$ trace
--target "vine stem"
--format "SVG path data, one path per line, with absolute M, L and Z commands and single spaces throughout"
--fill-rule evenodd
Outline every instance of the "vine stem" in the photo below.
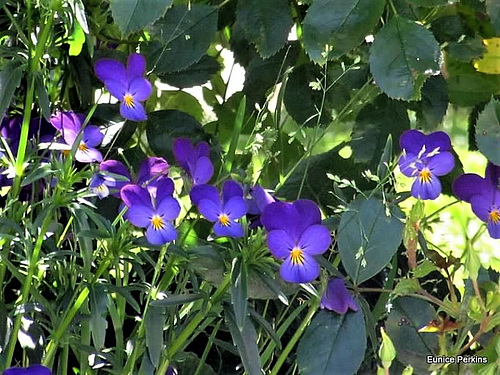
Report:
M 305 330 L 309 324 L 312 318 L 316 312 L 319 306 L 319 299 L 315 299 L 310 308 L 302 322 L 278 358 L 272 370 L 269 375 L 277 375 L 292 349 L 293 349 Z

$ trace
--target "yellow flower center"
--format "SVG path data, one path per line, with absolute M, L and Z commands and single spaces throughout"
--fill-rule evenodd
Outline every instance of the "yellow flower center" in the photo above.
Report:
M 292 264 L 297 265 L 303 265 L 305 261 L 303 253 L 303 250 L 298 247 L 294 247 L 291 251 L 290 256 L 291 254 L 291 258 Z
M 492 223 L 496 225 L 496 224 L 500 223 L 500 210 L 498 209 L 493 209 L 489 214 L 489 219 Z
M 223 214 L 219 215 L 218 219 L 221 225 L 225 226 L 229 226 L 230 224 L 230 220 L 228 215 L 226 214 Z
M 423 168 L 419 173 L 419 177 L 420 181 L 424 183 L 428 183 L 431 181 L 431 177 L 432 175 L 429 169 L 427 168 Z
M 85 143 L 85 142 L 82 141 L 78 147 L 79 150 L 83 152 L 87 152 L 89 148 L 88 147 Z
M 163 229 L 165 225 L 164 221 L 162 217 L 156 214 L 151 218 L 151 223 L 153 227 L 153 229 L 158 230 L 159 230 Z
M 125 104 L 128 108 L 133 108 L 135 106 L 133 96 L 130 94 L 125 94 L 123 100 Z

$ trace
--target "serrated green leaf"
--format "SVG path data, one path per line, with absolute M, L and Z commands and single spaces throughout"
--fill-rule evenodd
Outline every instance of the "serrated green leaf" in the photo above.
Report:
M 405 295 L 416 292 L 420 290 L 420 286 L 417 280 L 415 279 L 403 279 L 398 282 L 398 283 L 394 289 L 393 294 L 398 296 Z
M 187 88 L 201 85 L 210 80 L 211 76 L 215 74 L 220 70 L 221 66 L 215 57 L 205 55 L 197 62 L 191 65 L 185 69 L 178 72 L 165 74 L 159 74 L 160 79 L 164 82 L 172 86 L 179 88 Z
M 488 160 L 497 165 L 500 165 L 500 101 L 492 99 L 487 105 L 483 111 L 479 114 L 476 126 L 476 133 L 475 131 L 477 145 L 480 151 Z
M 485 1 L 486 5 L 486 9 L 492 23 L 493 27 L 498 35 L 500 35 L 500 2 L 497 0 L 487 0 Z
M 151 28 L 151 33 L 159 39 L 160 43 L 151 43 L 148 47 L 146 53 L 148 65 L 152 70 L 158 74 L 163 74 L 181 71 L 199 61 L 205 54 L 215 36 L 217 29 L 217 20 L 218 18 L 217 7 L 207 5 L 191 4 L 189 8 L 183 5 L 173 7 L 166 12 L 165 16 L 156 22 Z
M 9 106 L 16 89 L 20 84 L 24 71 L 24 67 L 19 65 L 19 61 L 12 60 L 3 66 L 2 70 L 0 72 L 0 114 L 4 114 L 6 110 Z
M 309 8 L 303 24 L 303 30 L 305 49 L 313 61 L 319 63 L 324 63 L 327 59 L 336 58 L 348 52 L 363 42 L 364 38 L 370 33 L 377 23 L 383 12 L 385 5 L 385 0 L 346 0 L 342 1 L 334 0 L 315 0 Z M 327 52 L 324 50 L 326 45 L 333 49 Z
M 344 268 L 355 284 L 359 284 L 374 276 L 387 265 L 398 248 L 402 240 L 403 225 L 401 219 L 403 215 L 398 207 L 394 207 L 389 211 L 381 201 L 371 198 L 367 200 L 360 197 L 350 203 L 347 211 L 342 215 L 337 236 L 339 251 Z
M 411 20 L 396 16 L 389 21 L 376 35 L 374 42 L 370 50 L 370 68 L 376 83 L 382 91 L 392 98 L 407 100 L 420 99 L 420 90 L 427 77 L 439 71 L 439 63 L 440 53 L 439 46 L 432 33 L 423 26 Z
M 432 262 L 428 260 L 424 260 L 424 261 L 417 265 L 417 266 L 413 271 L 414 276 L 418 278 L 421 278 L 426 276 L 430 273 L 437 270 L 437 268 Z
M 437 75 L 429 78 L 422 86 L 420 107 L 417 111 L 417 120 L 420 128 L 428 130 L 435 130 L 437 126 L 441 123 L 448 109 L 448 92 L 446 82 L 442 75 Z
M 453 58 L 459 61 L 469 63 L 474 59 L 478 59 L 486 52 L 486 48 L 483 44 L 481 38 L 477 37 L 465 37 L 463 40 L 456 42 L 453 41 L 448 43 L 448 50 L 449 54 L 453 56 Z
M 126 35 L 136 31 L 140 30 L 154 22 L 164 14 L 166 10 L 171 4 L 173 0 L 110 0 L 110 6 L 112 15 L 115 22 L 118 26 L 122 34 Z
M 355 374 L 359 367 L 364 357 L 366 346 L 366 338 L 365 323 L 361 309 L 354 313 L 350 312 L 346 314 L 341 315 L 325 310 L 319 311 L 306 330 L 298 345 L 297 352 L 297 362 L 300 374 L 309 375 Z
M 283 47 L 287 40 L 288 35 L 293 24 L 292 16 L 289 2 L 285 0 L 239 0 L 237 7 L 236 20 L 242 28 L 247 39 L 254 43 L 259 53 L 263 58 L 267 58 L 273 55 Z

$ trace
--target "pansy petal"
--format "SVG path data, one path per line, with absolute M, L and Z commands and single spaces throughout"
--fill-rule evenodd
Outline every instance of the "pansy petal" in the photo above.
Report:
M 90 147 L 95 147 L 99 145 L 102 141 L 104 137 L 104 134 L 102 134 L 99 127 L 97 126 L 91 125 L 87 125 L 84 130 L 82 140 Z
M 155 213 L 152 208 L 148 206 L 140 204 L 134 204 L 128 208 L 127 213 L 127 219 L 134 225 L 138 227 L 144 228 L 148 227 L 151 223 L 151 219 Z
M 489 234 L 491 238 L 496 239 L 500 239 L 500 222 L 494 222 L 491 220 L 489 220 L 487 224 L 487 229 Z
M 246 214 L 248 209 L 246 201 L 241 197 L 235 197 L 231 198 L 224 206 L 224 207 L 223 211 L 229 215 L 232 219 L 236 219 L 241 217 L 245 215 Z
M 190 196 L 191 201 L 194 205 L 198 205 L 202 199 L 207 199 L 213 201 L 218 206 L 220 206 L 220 199 L 219 194 L 217 190 L 214 186 L 210 185 L 196 185 L 191 189 Z
M 439 176 L 443 176 L 449 173 L 454 169 L 455 163 L 453 155 L 449 152 L 445 151 L 440 153 L 433 156 L 427 160 L 427 166 L 434 175 Z
M 244 233 L 244 232 L 243 228 L 241 224 L 234 221 L 230 221 L 229 225 L 223 225 L 219 222 L 216 222 L 213 229 L 215 234 L 219 237 L 226 237 L 239 238 L 243 237 Z
M 167 220 L 171 221 L 178 217 L 181 208 L 179 203 L 175 198 L 171 197 L 167 197 L 160 201 L 156 210 L 158 214 L 162 216 L 165 220 Z
M 97 149 L 90 147 L 89 147 L 84 151 L 78 148 L 75 154 L 75 159 L 80 162 L 85 163 L 99 162 L 100 163 L 103 159 L 102 154 Z
M 488 183 L 485 179 L 476 174 L 469 174 L 464 174 L 456 178 L 453 184 L 453 192 L 458 198 L 462 200 L 470 203 L 471 198 L 476 195 L 482 195 L 486 197 L 493 195 L 494 191 L 492 185 Z
M 115 160 L 107 160 L 100 163 L 100 169 L 101 171 L 105 171 L 122 176 L 130 181 L 132 178 L 129 171 L 125 165 L 119 161 Z
M 224 182 L 224 183 L 222 191 L 223 200 L 224 202 L 228 202 L 231 198 L 236 197 L 242 197 L 243 195 L 243 190 L 240 184 L 233 180 L 228 180 Z
M 97 61 L 94 66 L 95 72 L 97 77 L 103 82 L 110 79 L 118 81 L 125 82 L 126 80 L 126 70 L 124 64 L 116 60 L 104 58 Z
M 164 200 L 172 197 L 174 190 L 174 184 L 171 178 L 163 178 L 157 182 L 156 187 L 156 194 L 155 194 L 157 202 L 160 202 Z
M 401 173 L 408 177 L 413 177 L 417 175 L 419 171 L 418 169 L 417 162 L 417 155 L 412 153 L 403 152 L 399 160 L 399 165 Z
M 140 102 L 135 102 L 134 105 L 129 107 L 122 101 L 120 105 L 120 115 L 124 118 L 130 120 L 140 122 L 138 121 L 143 121 L 147 120 L 147 116 L 145 110 L 143 106 Z
M 111 79 L 104 81 L 105 87 L 109 93 L 117 99 L 121 101 L 124 97 L 127 91 L 127 87 L 121 82 L 117 80 Z
M 198 158 L 202 157 L 206 157 L 209 158 L 210 154 L 210 147 L 208 143 L 204 141 L 200 141 L 196 146 L 196 154 Z
M 449 151 L 451 150 L 451 142 L 450 138 L 448 134 L 442 131 L 437 131 L 427 135 L 425 139 L 426 152 L 431 152 L 437 149 L 439 149 L 440 152 Z
M 35 364 L 30 366 L 26 368 L 15 368 L 15 367 L 4 370 L 3 375 L 51 375 L 52 373 L 50 369 L 44 366 L 39 364 Z
M 140 166 L 138 175 L 137 180 L 137 184 L 140 185 L 147 183 L 151 183 L 151 181 L 154 177 L 158 177 L 161 175 L 167 175 L 169 170 L 169 165 L 167 161 L 163 158 L 159 157 L 149 157 L 142 162 Z
M 292 204 L 283 202 L 274 202 L 266 206 L 261 216 L 261 221 L 265 228 L 269 231 L 278 229 L 282 229 L 287 231 L 290 233 L 295 233 L 295 229 L 298 223 L 301 219 L 298 214 L 297 210 Z
M 328 281 L 327 289 L 323 295 L 320 304 L 321 308 L 325 308 L 336 312 L 339 314 L 345 314 L 350 307 L 354 311 L 358 311 L 358 307 L 347 289 L 343 280 L 339 278 L 334 278 Z
M 311 282 L 319 276 L 320 270 L 319 266 L 315 259 L 311 256 L 307 254 L 304 254 L 304 260 L 302 264 L 294 264 L 292 261 L 290 256 L 285 260 L 281 266 L 280 270 L 280 274 L 283 279 L 288 282 L 295 283 L 304 283 Z
M 191 141 L 187 138 L 176 138 L 173 143 L 173 153 L 175 158 L 177 162 L 184 170 L 188 171 L 188 163 L 195 163 L 196 157 L 195 153 L 195 149 L 193 146 Z
M 428 182 L 423 181 L 420 177 L 417 177 L 414 182 L 411 189 L 411 195 L 416 198 L 426 200 L 431 200 L 435 199 L 440 195 L 441 191 L 441 184 L 438 178 L 432 174 L 431 174 Z
M 127 63 L 127 78 L 130 80 L 136 77 L 141 77 L 145 75 L 146 69 L 146 61 L 143 55 L 137 53 L 133 53 L 128 56 Z
M 310 200 L 305 199 L 301 199 L 294 202 L 293 205 L 297 210 L 298 214 L 300 218 L 298 225 L 300 232 L 296 235 L 300 235 L 304 229 L 312 225 L 319 224 L 321 223 L 321 214 L 319 208 L 316 203 Z
M 489 217 L 489 213 L 492 207 L 492 200 L 481 195 L 476 195 L 472 197 L 470 201 L 472 209 L 475 214 L 478 218 L 484 222 L 488 222 Z
M 284 259 L 290 256 L 290 252 L 295 246 L 294 240 L 286 231 L 282 230 L 273 230 L 268 233 L 267 238 L 267 243 L 269 250 L 272 254 L 274 256 L 279 259 Z
M 208 182 L 212 177 L 214 172 L 214 168 L 212 163 L 210 159 L 206 157 L 200 157 L 196 162 L 192 176 L 194 184 L 204 184 Z
M 485 177 L 488 182 L 491 182 L 491 186 L 492 185 L 496 187 L 496 189 L 500 189 L 500 166 L 498 166 L 490 162 L 488 162 L 485 173 Z
M 407 153 L 411 153 L 417 155 L 419 154 L 426 141 L 426 136 L 421 132 L 417 130 L 408 130 L 403 132 L 400 138 L 400 146 L 402 150 L 406 150 Z
M 133 79 L 130 83 L 128 88 L 128 92 L 133 96 L 134 102 L 139 101 L 143 101 L 147 99 L 151 96 L 152 90 L 152 86 L 150 82 L 146 79 L 141 77 L 138 77 Z
M 330 232 L 325 226 L 321 225 L 313 225 L 305 229 L 300 238 L 298 243 L 300 248 L 302 248 L 305 253 L 312 255 L 318 255 L 324 253 L 329 247 L 331 243 L 331 237 Z
M 122 188 L 120 194 L 121 198 L 125 204 L 129 207 L 136 204 L 148 206 L 152 210 L 151 198 L 147 190 L 147 189 L 141 187 L 137 185 L 132 184 L 128 184 Z
M 199 201 L 198 205 L 198 209 L 201 214 L 208 220 L 212 222 L 214 222 L 218 221 L 218 217 L 221 212 L 220 206 L 215 202 L 209 199 L 203 199 Z
M 162 229 L 155 229 L 152 225 L 148 225 L 146 233 L 146 237 L 149 242 L 154 245 L 162 245 L 177 239 L 177 232 L 173 226 L 170 222 L 164 222 Z
M 269 193 L 263 188 L 259 185 L 256 185 L 251 189 L 250 194 L 257 207 L 257 211 L 256 214 L 261 213 L 267 205 L 272 203 L 276 201 L 276 199 Z

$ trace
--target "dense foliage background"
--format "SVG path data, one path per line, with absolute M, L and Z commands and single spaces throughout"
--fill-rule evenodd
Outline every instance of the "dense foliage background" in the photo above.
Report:
M 42 362 L 56 374 L 165 374 L 167 370 L 185 374 L 382 374 L 470 373 L 494 375 L 500 371 L 499 240 L 492 239 L 469 205 L 453 197 L 452 180 L 467 171 L 483 175 L 487 160 L 500 166 L 500 3 L 496 0 L 199 0 L 0 0 L 0 112 L 8 119 L 20 117 L 17 144 L 2 129 L 2 159 L 0 223 L 0 369 Z M 323 269 L 318 280 L 304 284 L 285 283 L 277 273 L 280 263 L 268 253 L 264 229 L 247 229 L 244 239 L 213 238 L 210 223 L 202 218 L 190 201 L 188 179 L 175 161 L 171 144 L 179 136 L 210 143 L 215 172 L 211 182 L 218 186 L 229 178 L 239 181 L 247 194 L 256 183 L 271 190 L 278 200 L 309 199 L 317 203 L 333 238 L 330 249 L 317 259 Z M 31 122 L 43 127 L 58 110 L 83 113 L 91 125 L 99 125 L 106 136 L 100 149 L 105 158 L 120 160 L 135 174 L 146 155 L 166 158 L 182 210 L 176 222 L 179 239 L 164 246 L 152 246 L 123 216 L 118 198 L 98 199 L 87 187 L 98 165 L 78 163 L 50 144 L 42 146 L 42 132 L 29 131 Z M 408 129 L 445 130 L 451 136 L 456 168 L 441 180 L 444 192 L 437 200 L 423 202 L 410 196 L 411 179 L 401 175 L 397 166 L 400 135 Z M 104 57 L 124 62 L 131 52 L 140 52 L 147 60 L 147 75 L 154 92 L 146 102 L 147 120 L 137 122 L 121 118 L 119 106 L 94 73 L 94 64 Z M 360 309 L 342 314 L 319 308 L 320 298 L 332 276 L 343 277 Z M 488 364 L 428 364 L 426 355 L 466 355 L 486 356 Z

